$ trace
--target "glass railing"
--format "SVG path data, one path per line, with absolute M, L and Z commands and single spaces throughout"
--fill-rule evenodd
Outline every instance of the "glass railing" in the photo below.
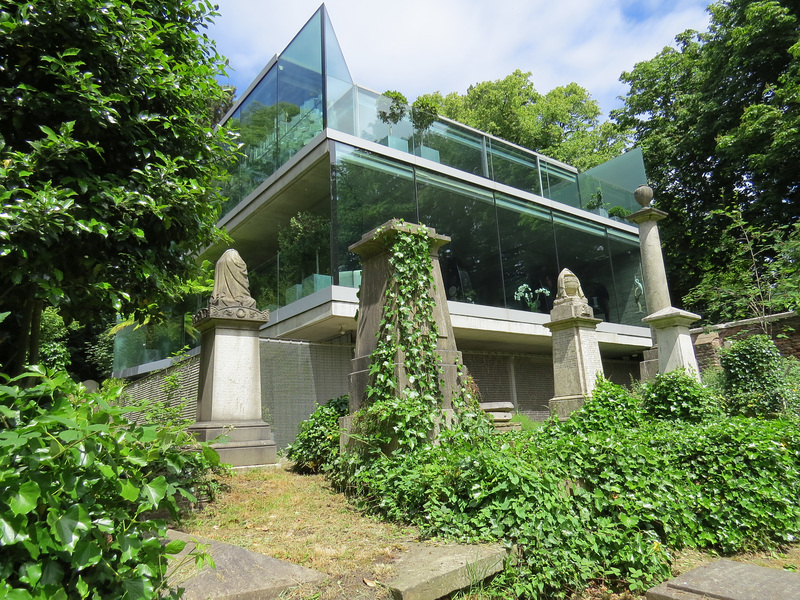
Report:
M 273 310 L 280 308 L 332 285 L 332 278 L 330 272 L 330 259 L 328 250 L 324 247 L 317 257 L 316 252 L 290 263 L 279 254 L 266 262 L 249 271 L 249 280 L 251 294 L 260 310 Z
M 507 185 L 574 207 L 592 211 L 603 216 L 619 216 L 635 210 L 633 191 L 637 185 L 645 182 L 643 165 L 640 154 L 616 160 L 622 163 L 612 169 L 598 167 L 587 172 L 584 178 L 573 168 L 534 152 L 440 117 L 423 129 L 414 127 L 414 110 L 412 106 L 393 103 L 391 99 L 355 85 L 355 126 L 345 132 L 370 141 Z

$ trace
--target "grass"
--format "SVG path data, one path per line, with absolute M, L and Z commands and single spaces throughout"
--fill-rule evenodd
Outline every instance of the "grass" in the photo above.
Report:
M 335 493 L 321 475 L 295 475 L 283 464 L 273 467 L 233 470 L 226 483 L 230 487 L 205 509 L 188 514 L 179 528 L 187 533 L 235 545 L 320 571 L 329 577 L 323 584 L 301 586 L 282 596 L 287 600 L 313 599 L 318 600 L 387 600 L 392 597 L 383 584 L 393 579 L 393 563 L 419 536 L 418 530 L 412 527 L 378 521 L 359 512 L 340 494 Z M 779 551 L 729 556 L 725 558 L 772 568 L 800 571 L 800 544 L 794 544 Z M 676 576 L 721 557 L 712 553 L 686 550 L 675 554 L 672 571 Z M 599 582 L 571 600 L 639 600 L 643 597 L 624 592 L 615 592 Z M 479 585 L 473 591 L 457 596 L 463 600 L 506 600 L 497 591 Z
M 390 593 L 378 583 L 392 580 L 392 562 L 407 548 L 407 544 L 418 539 L 419 533 L 415 528 L 382 522 L 360 513 L 340 494 L 334 493 L 321 475 L 297 475 L 280 466 L 234 470 L 226 482 L 229 489 L 202 510 L 189 513 L 178 528 L 187 533 L 239 546 L 325 573 L 329 578 L 320 586 L 303 586 L 286 595 L 286 599 L 315 598 L 322 600 L 369 599 L 390 598 Z

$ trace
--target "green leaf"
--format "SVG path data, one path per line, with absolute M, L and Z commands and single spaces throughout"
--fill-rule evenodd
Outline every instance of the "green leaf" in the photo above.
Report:
M 127 479 L 122 481 L 121 487 L 120 494 L 124 499 L 132 502 L 136 501 L 139 496 L 139 489 L 128 480 Z
M 80 531 L 88 531 L 91 523 L 87 512 L 83 505 L 77 504 L 70 507 L 66 512 L 56 519 L 53 531 L 59 541 L 64 545 L 66 550 L 73 550 L 80 539 Z
M 15 496 L 11 498 L 9 505 L 12 511 L 15 515 L 26 514 L 35 508 L 41 493 L 39 485 L 32 481 L 27 481 L 20 486 L 19 490 Z
M 151 482 L 145 483 L 142 487 L 142 493 L 152 506 L 156 507 L 166 494 L 167 490 L 167 483 L 164 476 L 160 476 Z
M 187 543 L 186 541 L 178 539 L 172 539 L 166 546 L 164 550 L 166 554 L 179 554 L 186 547 Z

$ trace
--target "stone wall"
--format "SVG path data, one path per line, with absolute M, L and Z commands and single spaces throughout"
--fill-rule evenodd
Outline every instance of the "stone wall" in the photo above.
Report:
M 145 400 L 153 402 L 166 400 L 165 377 L 177 373 L 179 378 L 180 385 L 173 395 L 173 402 L 184 404 L 181 414 L 185 418 L 195 421 L 196 417 L 199 373 L 199 354 L 180 361 L 164 370 L 157 371 L 147 376 L 129 383 L 125 390 L 125 394 L 129 403 L 133 403 Z M 133 412 L 130 416 L 134 421 L 138 421 L 137 415 Z
M 755 334 L 762 333 L 760 319 L 748 319 L 701 328 L 692 329 L 691 332 L 697 358 L 701 372 L 707 368 L 719 365 L 719 350 L 734 339 Z M 787 312 L 768 317 L 768 326 L 772 337 L 782 355 L 787 357 L 791 356 L 800 359 L 800 316 L 793 312 Z
M 262 418 L 271 425 L 277 448 L 284 448 L 295 439 L 299 426 L 317 407 L 332 398 L 348 393 L 348 378 L 353 349 L 353 344 L 318 344 L 305 342 L 262 339 L 260 345 L 262 384 Z M 535 420 L 543 420 L 549 417 L 548 402 L 554 392 L 552 358 L 547 355 L 465 352 L 462 359 L 479 387 L 484 402 L 512 401 L 520 412 Z M 164 400 L 164 376 L 177 371 L 182 384 L 175 397 L 187 399 L 182 415 L 195 420 L 199 370 L 199 356 L 194 356 L 171 367 L 130 383 L 127 389 L 128 396 L 133 399 Z M 638 363 L 633 361 L 603 360 L 606 377 L 618 384 L 629 385 L 638 374 Z
M 482 353 L 465 351 L 463 355 L 463 362 L 479 388 L 483 402 L 513 402 L 518 412 L 522 413 L 534 420 L 543 420 L 548 418 L 550 414 L 548 404 L 554 393 L 552 357 L 548 355 L 513 354 L 497 353 Z M 635 361 L 611 360 L 603 360 L 603 367 L 606 378 L 620 385 L 629 386 L 634 379 L 638 379 L 639 363 Z
M 316 407 L 336 397 L 348 394 L 350 363 L 353 353 L 353 344 L 336 345 L 269 339 L 262 339 L 260 345 L 262 385 L 262 410 L 264 420 L 271 425 L 277 447 L 282 450 L 295 439 L 301 422 L 309 417 Z

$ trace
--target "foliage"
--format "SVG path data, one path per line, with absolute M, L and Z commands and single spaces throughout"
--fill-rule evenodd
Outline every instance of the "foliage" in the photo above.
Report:
M 91 395 L 62 373 L 27 372 L 38 384 L 25 390 L 19 386 L 21 378 L 7 380 L 0 388 L 0 496 L 0 589 L 5 598 L 156 598 L 165 585 L 167 555 L 181 552 L 184 542 L 161 543 L 166 533 L 166 521 L 150 518 L 152 511 L 167 511 L 176 518 L 178 498 L 194 501 L 200 487 L 208 483 L 207 468 L 219 465 L 219 456 L 207 445 L 196 445 L 194 452 L 184 452 L 183 445 L 192 441 L 186 432 L 170 427 L 134 425 L 124 418 L 125 410 L 112 404 L 119 391 Z
M 800 285 L 799 259 L 800 255 L 800 223 L 792 227 L 778 226 L 763 230 L 746 222 L 741 209 L 733 208 L 729 210 L 712 211 L 708 219 L 724 218 L 728 223 L 718 239 L 701 281 L 684 297 L 684 301 L 704 309 L 706 321 L 721 322 L 754 317 L 759 319 L 762 331 L 768 334 L 770 328 L 768 316 L 796 308 L 800 299 L 798 292 Z M 726 265 L 721 271 L 714 267 L 714 263 Z
M 678 420 L 690 422 L 698 422 L 711 417 L 720 416 L 723 412 L 723 399 L 702 384 L 691 374 L 681 370 L 677 370 L 669 373 L 656 375 L 654 380 L 643 385 L 641 390 L 643 411 L 649 416 L 657 419 L 668 420 Z
M 354 415 L 353 430 L 366 441 L 366 447 L 369 453 L 384 451 L 392 444 L 405 451 L 412 451 L 419 445 L 427 442 L 440 415 L 443 397 L 440 382 L 440 359 L 436 352 L 438 332 L 433 313 L 435 303 L 431 293 L 434 285 L 432 263 L 430 256 L 431 240 L 425 225 L 407 225 L 400 223 L 399 228 L 376 232 L 376 239 L 385 236 L 389 241 L 388 261 L 390 273 L 381 320 L 376 334 L 377 344 L 370 357 L 369 378 L 365 394 L 365 407 Z M 398 363 L 403 372 L 401 381 Z
M 518 546 L 519 557 L 490 585 L 520 598 L 566 598 L 598 579 L 639 592 L 671 576 L 668 549 L 697 548 L 729 552 L 769 547 L 797 539 L 800 529 L 800 508 L 794 500 L 800 490 L 800 433 L 795 420 L 767 420 L 722 416 L 694 379 L 681 372 L 666 375 L 637 395 L 601 378 L 590 400 L 566 422 L 551 420 L 534 431 L 495 435 L 480 429 L 451 428 L 443 431 L 437 445 L 419 445 L 414 452 L 396 452 L 369 463 L 338 460 L 330 477 L 346 487 L 360 505 L 386 518 L 416 524 L 427 534 L 469 541 L 500 541 Z M 669 418 L 652 419 L 646 409 Z
M 286 456 L 294 462 L 293 470 L 303 473 L 316 473 L 328 470 L 339 453 L 339 441 L 340 437 L 339 418 L 349 414 L 349 398 L 345 395 L 330 400 L 316 409 L 309 418 L 301 423 L 299 433 L 294 442 L 286 447 Z
M 723 385 L 732 413 L 748 416 L 769 416 L 796 408 L 798 404 L 798 396 L 796 391 L 791 390 L 788 384 L 784 363 L 773 341 L 767 335 L 755 335 L 734 342 L 729 348 L 723 349 L 720 359 L 724 374 Z
M 424 141 L 424 134 L 435 122 L 438 115 L 438 106 L 429 98 L 424 96 L 420 96 L 412 103 L 411 110 L 411 121 L 416 133 L 419 137 L 417 143 L 422 145 Z
M 41 313 L 40 362 L 45 367 L 56 370 L 65 370 L 70 364 L 70 353 L 66 342 L 69 332 L 80 329 L 80 324 L 73 322 L 68 327 L 55 307 L 46 307 Z
M 94 367 L 101 377 L 109 375 L 113 369 L 114 355 L 114 338 L 110 331 L 112 326 L 108 326 L 107 328 L 95 336 L 94 340 L 86 341 L 84 351 L 88 362 Z
M 729 222 L 712 211 L 736 205 L 745 223 L 763 233 L 797 221 L 800 213 L 798 174 L 790 165 L 796 164 L 800 150 L 798 96 L 800 81 L 800 6 L 788 0 L 724 0 L 710 5 L 711 22 L 707 32 L 686 31 L 676 36 L 676 47 L 665 47 L 655 58 L 637 64 L 631 72 L 623 73 L 620 79 L 630 86 L 623 108 L 611 114 L 623 127 L 633 129 L 636 145 L 642 148 L 649 178 L 656 195 L 657 207 L 671 214 L 661 227 L 671 288 L 681 298 L 710 270 L 723 279 L 728 268 L 729 252 L 714 252 Z
M 35 360 L 37 312 L 46 304 L 59 307 L 65 319 L 89 322 L 97 313 L 110 308 L 126 314 L 145 314 L 165 299 L 178 294 L 178 286 L 195 267 L 189 258 L 213 240 L 220 199 L 215 182 L 221 178 L 222 158 L 227 155 L 225 130 L 213 128 L 209 106 L 227 97 L 215 79 L 223 67 L 211 41 L 202 31 L 213 12 L 209 1 L 169 0 L 156 4 L 115 0 L 47 1 L 4 3 L 0 11 L 0 161 L 0 307 L 13 313 L 2 325 L 14 343 L 2 344 L 0 360 L 7 370 L 18 372 L 26 362 Z
M 378 117 L 385 123 L 391 125 L 397 124 L 406 114 L 408 110 L 408 100 L 403 94 L 397 91 L 389 90 L 383 93 L 379 103 L 383 107 L 378 109 Z
M 483 82 L 470 86 L 465 96 L 454 92 L 444 96 L 438 92 L 419 97 L 435 105 L 439 114 L 533 150 L 573 165 L 584 171 L 621 154 L 627 141 L 627 132 L 611 121 L 600 122 L 601 112 L 597 103 L 584 88 L 575 83 L 557 87 L 544 94 L 537 92 L 531 79 L 531 73 L 518 70 L 500 80 Z

